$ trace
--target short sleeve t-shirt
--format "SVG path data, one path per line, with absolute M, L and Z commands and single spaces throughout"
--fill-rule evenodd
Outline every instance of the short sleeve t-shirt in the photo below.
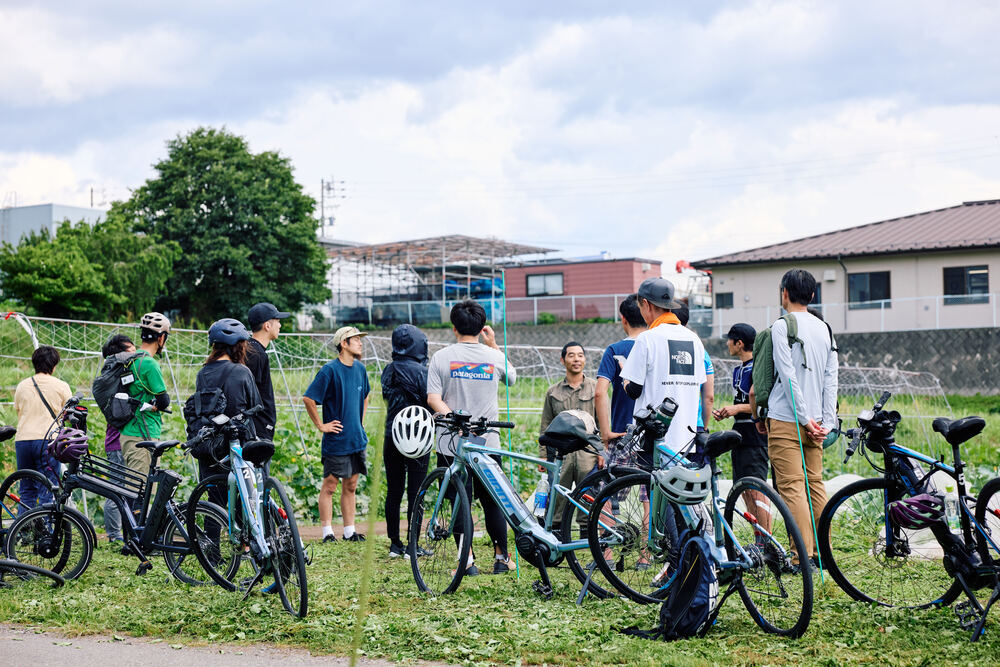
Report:
M 621 372 L 622 379 L 641 384 L 644 388 L 635 403 L 635 410 L 643 409 L 648 405 L 657 406 L 668 396 L 678 403 L 678 408 L 666 435 L 665 442 L 668 448 L 677 451 L 693 438 L 691 431 L 697 427 L 697 416 L 701 393 L 701 386 L 707 378 L 703 361 L 705 354 L 703 343 L 693 331 L 676 324 L 662 324 L 639 334 Z
M 634 401 L 625 393 L 621 377 L 621 370 L 635 343 L 635 339 L 627 338 L 611 344 L 606 348 L 597 373 L 597 378 L 605 378 L 610 382 L 612 390 L 611 405 L 611 430 L 616 433 L 623 433 L 632 421 L 634 409 Z
M 142 350 L 139 356 L 132 362 L 129 368 L 133 373 L 135 380 L 127 386 L 129 395 L 142 403 L 153 403 L 155 396 L 166 393 L 166 388 L 161 368 L 157 360 Z M 152 440 L 157 440 L 161 437 L 162 427 L 162 415 L 159 411 L 153 410 L 141 411 L 137 410 L 135 417 L 125 425 L 121 431 L 121 435 L 125 436 L 146 438 Z
M 480 343 L 463 343 L 451 345 L 435 352 L 431 359 L 428 371 L 427 394 L 440 394 L 444 402 L 454 411 L 462 410 L 469 413 L 474 420 L 484 416 L 489 420 L 496 420 L 499 414 L 498 401 L 498 388 L 501 381 L 510 387 L 516 380 L 516 373 L 513 367 L 508 367 L 503 353 Z M 438 433 L 438 452 L 449 456 L 454 455 L 456 443 L 439 428 Z M 499 448 L 500 442 L 498 433 L 487 433 L 484 437 L 488 447 Z
M 356 361 L 350 366 L 346 366 L 337 358 L 323 366 L 305 392 L 305 396 L 322 406 L 322 422 L 327 423 L 333 420 L 339 420 L 343 427 L 341 433 L 324 433 L 322 443 L 322 456 L 343 456 L 362 451 L 367 447 L 368 438 L 362 423 L 365 400 L 370 392 L 370 387 L 365 366 L 360 361 Z
M 18 417 L 16 440 L 19 441 L 47 439 L 56 429 L 53 416 L 42 401 L 38 392 L 45 396 L 45 401 L 57 415 L 72 394 L 70 386 L 64 381 L 46 373 L 40 373 L 21 381 L 16 387 L 14 397 L 15 407 Z M 38 390 L 34 387 L 38 384 Z
M 706 381 L 714 381 L 714 366 L 706 349 L 704 358 L 705 364 Z M 702 414 L 703 402 L 701 398 L 699 398 L 699 403 L 697 417 L 697 427 L 701 428 L 704 427 L 703 416 Z

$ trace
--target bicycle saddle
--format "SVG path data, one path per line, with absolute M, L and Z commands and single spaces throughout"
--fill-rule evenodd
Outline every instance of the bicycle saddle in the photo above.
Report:
M 180 441 L 176 440 L 171 440 L 169 441 L 143 441 L 136 444 L 136 447 L 148 450 L 155 456 L 159 456 L 165 451 L 180 444 Z
M 704 446 L 705 453 L 712 459 L 716 458 L 730 451 L 742 443 L 742 437 L 738 432 L 731 430 L 714 432 L 708 435 L 707 441 Z
M 269 460 L 273 456 L 275 449 L 273 442 L 264 440 L 254 440 L 243 445 L 242 452 L 243 459 L 257 466 L 261 466 Z
M 977 416 L 969 416 L 964 418 L 955 420 L 944 418 L 935 418 L 932 424 L 933 430 L 942 434 L 949 443 L 956 446 L 963 443 L 982 432 L 985 426 L 985 420 Z
M 16 428 L 12 426 L 0 426 L 0 442 L 10 439 L 14 436 L 16 432 Z

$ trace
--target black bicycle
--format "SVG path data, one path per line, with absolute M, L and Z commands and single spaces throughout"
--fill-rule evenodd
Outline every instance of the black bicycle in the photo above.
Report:
M 849 442 L 844 462 L 858 450 L 881 476 L 852 483 L 830 498 L 818 523 L 819 545 L 823 562 L 836 582 L 851 598 L 884 606 L 915 608 L 950 604 L 964 594 L 967 600 L 954 607 L 961 626 L 971 631 L 973 642 L 981 636 L 989 609 L 1000 597 L 1000 478 L 989 480 L 976 498 L 967 491 L 960 446 L 983 431 L 985 420 L 975 416 L 956 420 L 937 418 L 932 426 L 952 447 L 954 466 L 895 443 L 894 434 L 901 417 L 898 412 L 883 409 L 892 395 L 886 391 L 871 409 L 858 416 L 858 427 L 847 431 Z M 924 494 L 940 500 L 941 492 L 930 479 L 934 472 L 942 472 L 956 481 L 959 528 L 950 530 L 940 512 L 914 524 L 894 505 Z M 981 600 L 976 591 L 987 591 Z
M 177 504 L 172 497 L 182 478 L 172 471 L 156 467 L 162 453 L 178 445 L 178 441 L 143 441 L 136 446 L 150 451 L 151 461 L 147 475 L 143 476 L 124 466 L 90 454 L 84 454 L 79 461 L 68 464 L 53 502 L 21 513 L 10 527 L 5 541 L 7 553 L 17 560 L 49 569 L 69 579 L 78 578 L 89 566 L 96 541 L 93 526 L 86 517 L 67 504 L 74 489 L 82 489 L 111 500 L 119 508 L 127 551 L 141 561 L 135 573 L 140 576 L 153 568 L 148 557 L 157 553 L 163 556 L 169 573 L 188 584 L 210 584 L 191 548 L 185 514 L 194 515 L 192 529 L 196 539 L 209 539 L 208 534 L 216 533 L 227 521 L 224 509 L 203 501 L 188 514 L 186 504 Z

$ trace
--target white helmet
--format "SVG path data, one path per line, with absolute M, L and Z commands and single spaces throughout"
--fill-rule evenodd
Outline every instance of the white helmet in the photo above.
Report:
M 429 453 L 434 446 L 434 422 L 431 413 L 425 408 L 418 406 L 408 406 L 398 413 L 393 420 L 391 431 L 396 448 L 403 455 L 409 458 L 418 459 Z

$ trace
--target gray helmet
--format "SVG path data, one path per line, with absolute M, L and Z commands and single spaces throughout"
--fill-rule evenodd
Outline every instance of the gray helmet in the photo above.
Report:
M 156 332 L 158 334 L 169 333 L 171 326 L 171 322 L 167 317 L 157 312 L 151 312 L 146 314 L 141 318 L 140 327 Z
M 240 341 L 244 341 L 250 339 L 250 334 L 245 327 L 240 321 L 233 318 L 224 318 L 212 324 L 208 332 L 210 343 L 222 343 L 228 345 L 234 345 Z
M 699 468 L 690 468 L 683 465 L 676 465 L 669 468 L 652 472 L 653 481 L 669 500 L 677 504 L 694 505 L 701 503 L 710 495 L 711 469 L 709 464 Z

